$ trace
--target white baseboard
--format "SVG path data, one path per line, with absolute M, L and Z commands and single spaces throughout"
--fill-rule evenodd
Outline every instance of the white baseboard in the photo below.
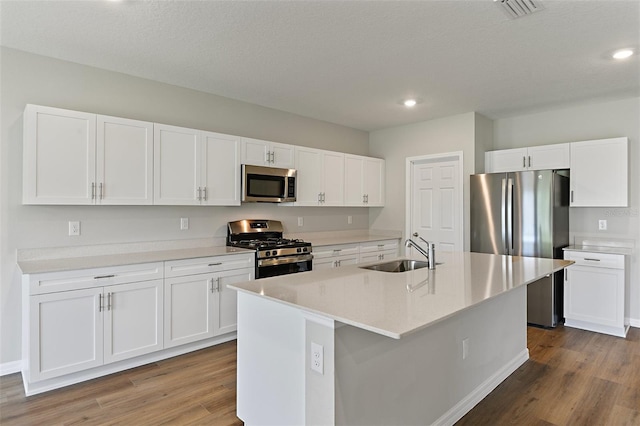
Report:
M 630 319 L 630 325 L 633 327 L 640 328 L 640 319 Z
M 0 364 L 0 377 L 3 376 L 11 374 L 21 372 L 22 362 L 23 361 L 19 360 L 17 361 L 16 361 L 5 363 Z
M 453 425 L 459 420 L 488 395 L 501 383 L 510 375 L 514 372 L 525 362 L 529 359 L 529 353 L 528 349 L 524 349 L 521 353 L 517 355 L 514 359 L 490 377 L 449 410 L 433 423 L 433 425 Z

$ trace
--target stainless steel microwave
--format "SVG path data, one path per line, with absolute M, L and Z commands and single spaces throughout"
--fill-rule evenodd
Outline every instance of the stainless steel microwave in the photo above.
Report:
M 291 202 L 296 202 L 296 170 L 249 165 L 242 165 L 242 202 L 270 202 L 274 203 Z

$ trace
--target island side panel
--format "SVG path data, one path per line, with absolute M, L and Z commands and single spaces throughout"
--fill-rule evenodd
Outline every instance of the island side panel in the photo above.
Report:
M 335 328 L 335 350 L 336 424 L 398 425 L 405 424 L 453 424 L 528 359 L 526 335 L 526 285 L 496 297 L 422 330 L 396 340 L 350 326 Z M 468 355 L 463 359 L 463 339 L 468 339 Z
M 238 297 L 237 385 L 237 416 L 248 425 L 268 424 L 289 425 L 300 425 L 305 423 L 305 321 L 300 310 L 247 293 L 239 292 Z

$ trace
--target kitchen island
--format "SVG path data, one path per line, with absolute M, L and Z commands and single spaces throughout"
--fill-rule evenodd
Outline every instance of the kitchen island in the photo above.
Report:
M 269 278 L 228 286 L 238 291 L 238 353 L 237 414 L 247 425 L 268 424 L 453 424 L 529 358 L 526 343 L 526 285 L 567 266 L 571 261 L 505 256 L 465 252 L 442 255 L 436 270 L 421 269 L 399 273 L 374 271 L 355 266 Z

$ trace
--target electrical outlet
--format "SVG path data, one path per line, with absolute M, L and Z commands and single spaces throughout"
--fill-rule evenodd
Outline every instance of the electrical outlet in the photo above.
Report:
M 462 340 L 462 358 L 463 360 L 467 358 L 469 354 L 469 340 L 470 339 L 466 338 Z
M 349 215 L 347 218 L 347 222 L 348 224 L 352 224 L 353 223 L 353 219 L 352 216 Z
M 80 234 L 80 222 L 78 221 L 69 221 L 68 224 L 68 235 L 71 236 L 79 236 Z
M 314 342 L 311 342 L 311 369 L 323 375 L 323 346 L 318 344 Z
M 181 218 L 180 221 L 180 229 L 183 230 L 188 230 L 189 228 L 189 219 L 187 218 Z
M 303 226 L 304 222 L 303 217 L 298 217 L 297 220 L 298 226 L 301 227 Z
M 599 220 L 598 224 L 599 228 L 597 229 L 602 230 L 607 230 L 607 220 Z

